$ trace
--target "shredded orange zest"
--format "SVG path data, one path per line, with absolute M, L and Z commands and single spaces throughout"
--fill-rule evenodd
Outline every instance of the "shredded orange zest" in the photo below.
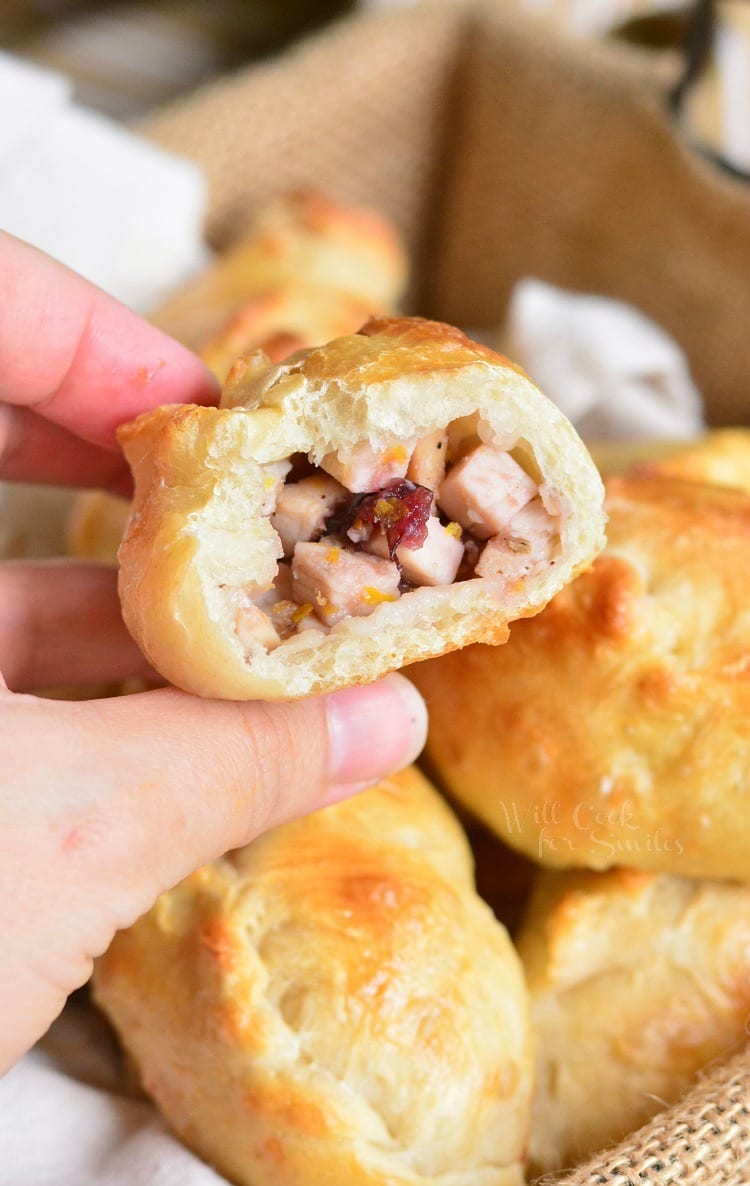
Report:
M 338 564 L 340 559 L 340 548 L 334 546 L 327 550 L 325 558 L 328 564 Z
M 313 605 L 310 603 L 306 603 L 299 606 L 291 615 L 293 622 L 298 623 L 301 621 L 313 611 Z
M 374 587 L 366 586 L 361 595 L 361 600 L 370 605 L 377 605 L 386 602 L 393 602 L 399 599 L 398 594 L 391 594 L 385 593 Z
M 447 533 L 457 539 L 461 539 L 463 532 L 461 526 L 456 522 L 451 521 L 446 526 Z
M 384 457 L 386 461 L 399 462 L 403 462 L 407 461 L 409 457 L 409 453 L 405 446 L 401 445 L 394 445 L 385 452 Z

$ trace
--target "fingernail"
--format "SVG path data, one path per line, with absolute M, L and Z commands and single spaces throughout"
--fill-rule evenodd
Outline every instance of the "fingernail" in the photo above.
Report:
M 332 783 L 371 783 L 413 762 L 424 747 L 427 730 L 427 714 L 424 702 L 415 687 L 403 676 L 394 673 L 375 684 L 349 688 L 327 697 L 329 748 L 329 776 Z
M 373 786 L 373 779 L 366 779 L 366 780 L 350 783 L 331 783 L 328 788 L 324 796 L 318 804 L 318 807 L 323 807 L 332 806 L 344 800 L 354 796 L 364 790 Z

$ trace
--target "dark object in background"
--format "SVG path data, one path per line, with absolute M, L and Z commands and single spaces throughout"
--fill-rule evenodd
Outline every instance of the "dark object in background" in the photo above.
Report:
M 661 11 L 636 18 L 615 29 L 612 34 L 619 39 L 670 57 L 675 76 L 668 102 L 676 126 L 701 154 L 732 176 L 742 180 L 750 180 L 750 158 L 745 134 L 737 138 L 737 124 L 745 122 L 745 78 L 750 67 L 750 23 L 737 23 L 741 15 L 735 5 L 717 0 L 699 0 L 679 11 Z M 731 44 L 731 69 L 727 58 L 728 40 Z
M 126 119 L 167 102 L 207 80 L 278 51 L 297 38 L 353 8 L 353 0 L 319 0 L 314 4 L 301 0 L 144 0 L 140 3 L 86 3 L 81 0 L 5 0 L 0 6 L 0 48 L 72 77 L 77 100 L 107 114 Z

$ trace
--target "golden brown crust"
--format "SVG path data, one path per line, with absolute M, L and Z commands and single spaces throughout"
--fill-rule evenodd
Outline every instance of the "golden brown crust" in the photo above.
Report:
M 467 843 L 450 812 L 417 771 L 407 771 L 354 799 L 277 830 L 198 872 L 162 898 L 134 927 L 118 936 L 95 970 L 95 992 L 139 1067 L 144 1085 L 183 1140 L 241 1186 L 389 1186 L 450 1181 L 451 1186 L 520 1186 L 530 1106 L 531 1060 L 526 997 L 517 959 L 506 934 L 474 892 Z
M 283 196 L 259 211 L 250 233 L 217 260 L 211 268 L 172 297 L 153 314 L 153 322 L 194 349 L 200 349 L 247 302 L 290 282 L 345 293 L 365 306 L 368 313 L 395 308 L 406 284 L 407 266 L 404 249 L 392 225 L 374 211 L 347 206 L 310 189 Z
M 182 406 L 158 409 L 121 428 L 119 436 L 137 481 L 133 513 L 120 553 L 120 589 L 125 621 L 151 663 L 170 681 L 195 694 L 241 699 L 262 697 L 286 699 L 375 679 L 402 665 L 478 641 L 504 642 L 510 620 L 537 612 L 573 574 L 589 563 L 603 542 L 602 490 L 597 473 L 570 425 L 519 370 L 451 328 L 417 318 L 375 322 L 366 332 L 339 339 L 259 374 L 256 357 L 245 381 L 241 363 L 231 374 L 230 407 L 211 409 Z M 282 545 L 261 509 L 266 496 L 262 466 L 302 452 L 317 462 L 325 455 L 367 441 L 376 448 L 418 437 L 476 413 L 494 439 L 511 443 L 562 508 L 559 556 L 541 573 L 506 588 L 502 578 L 472 579 L 441 589 L 423 587 L 378 608 L 367 618 L 345 618 L 326 636 L 295 636 L 269 653 L 260 650 L 247 659 L 237 639 L 222 591 L 255 582 L 265 588 L 275 576 Z
M 311 377 L 329 380 L 350 380 L 355 373 L 370 384 L 456 371 L 483 361 L 518 375 L 530 382 L 521 368 L 487 346 L 473 341 L 457 327 L 419 317 L 371 317 L 357 333 L 342 343 L 329 343 L 328 349 L 311 352 L 305 362 L 305 373 Z M 368 339 L 376 339 L 380 348 L 372 351 Z
M 79 493 L 74 500 L 66 526 L 66 551 L 68 555 L 81 559 L 92 560 L 113 566 L 117 565 L 117 553 L 125 528 L 129 511 L 129 502 L 124 498 L 101 491 Z
M 664 456 L 635 464 L 636 472 L 651 475 L 662 474 L 686 480 L 704 482 L 714 485 L 730 487 L 750 493 L 750 430 L 743 428 L 728 428 L 715 431 L 696 441 Z
M 279 285 L 244 304 L 215 335 L 204 344 L 199 353 L 220 382 L 224 382 L 236 358 L 250 349 L 262 348 L 272 363 L 281 362 L 292 353 L 358 330 L 372 311 L 366 303 L 348 293 L 295 281 Z
M 674 453 L 682 451 L 685 447 L 685 441 L 671 441 L 662 439 L 633 441 L 629 440 L 617 440 L 600 442 L 586 439 L 587 446 L 601 474 L 605 476 L 620 475 L 631 471 L 633 467 L 653 461 L 658 462 Z
M 531 996 L 536 1043 L 537 1070 L 530 1153 L 534 1172 L 546 1172 L 573 1164 L 631 1132 L 682 1095 L 709 1061 L 726 1058 L 745 1043 L 750 999 L 750 886 L 697 881 L 620 869 L 606 873 L 541 873 L 518 943 Z
M 513 626 L 509 645 L 496 652 L 478 646 L 412 670 L 414 681 L 427 697 L 432 724 L 426 752 L 437 775 L 453 793 L 510 843 L 546 865 L 606 868 L 616 864 L 696 876 L 745 877 L 750 856 L 745 820 L 750 763 L 750 668 L 747 657 L 750 646 L 750 498 L 740 493 L 668 478 L 615 478 L 607 481 L 608 547 L 591 569 L 557 596 L 539 617 Z

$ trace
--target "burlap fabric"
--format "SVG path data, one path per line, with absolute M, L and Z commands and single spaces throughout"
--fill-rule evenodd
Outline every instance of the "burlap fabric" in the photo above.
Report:
M 631 301 L 664 325 L 685 348 L 716 422 L 749 419 L 746 392 L 750 360 L 750 191 L 699 158 L 671 128 L 662 76 L 653 61 L 625 47 L 566 44 L 496 13 L 490 5 L 435 4 L 350 19 L 264 67 L 221 82 L 152 117 L 142 128 L 157 141 L 202 163 L 210 182 L 209 238 L 219 246 L 241 233 L 259 204 L 286 187 L 316 184 L 345 199 L 375 204 L 398 223 L 417 263 L 412 308 L 466 325 L 497 325 L 515 279 L 530 273 L 562 285 L 601 292 Z M 612 1151 L 559 1180 L 567 1186 L 627 1186 L 644 1183 L 743 1186 L 750 1182 L 750 1051 L 709 1072 L 689 1096 Z
M 411 306 L 462 324 L 491 325 L 501 319 L 512 284 L 524 274 L 629 300 L 660 322 L 685 348 L 716 423 L 746 419 L 746 377 L 750 370 L 750 336 L 746 331 L 750 306 L 750 193 L 747 186 L 702 159 L 673 131 L 663 82 L 651 58 L 621 44 L 568 43 L 503 15 L 500 5 L 437 4 L 352 18 L 269 64 L 210 87 L 150 119 L 145 127 L 159 143 L 200 160 L 211 182 L 210 238 L 221 245 L 243 230 L 258 203 L 288 186 L 317 183 L 348 199 L 375 203 L 399 224 L 417 261 L 418 286 Z
M 594 1158 L 571 1174 L 555 1179 L 548 1176 L 542 1181 L 558 1183 L 562 1186 L 643 1186 L 647 1184 L 670 1186 L 745 1186 L 750 1180 L 750 1050 L 745 1050 L 725 1066 L 718 1066 L 706 1072 L 697 1086 L 678 1104 L 656 1116 L 651 1122 L 611 1151 Z
M 366 18 L 345 20 L 278 59 L 195 93 L 194 97 L 174 105 L 140 125 L 163 146 L 196 159 L 204 169 L 210 184 L 209 240 L 220 247 L 233 239 L 247 226 L 256 207 L 282 190 L 314 184 L 347 201 L 373 204 L 398 224 L 417 263 L 415 274 L 421 277 L 430 264 L 429 249 L 435 238 L 438 195 L 443 191 L 448 130 L 457 105 L 456 83 L 471 14 L 451 4 L 436 6 L 425 20 L 425 12 L 374 13 Z

